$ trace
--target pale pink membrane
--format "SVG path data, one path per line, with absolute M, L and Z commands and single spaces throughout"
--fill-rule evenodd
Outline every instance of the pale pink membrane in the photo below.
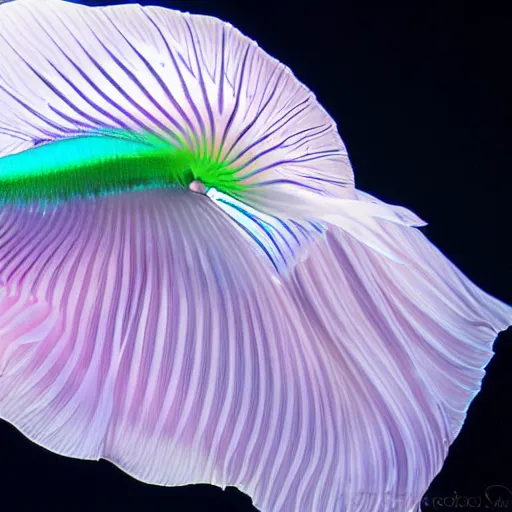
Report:
M 201 154 L 216 154 L 239 168 L 238 179 L 252 186 L 245 195 L 246 206 L 214 190 L 156 190 L 70 201 L 55 207 L 38 204 L 0 207 L 0 417 L 14 424 L 32 440 L 57 453 L 87 459 L 107 458 L 141 481 L 170 486 L 203 482 L 236 486 L 249 494 L 261 511 L 358 511 L 413 510 L 440 468 L 480 385 L 498 332 L 512 324 L 512 309 L 472 285 L 416 228 L 424 223 L 406 208 L 387 205 L 355 190 L 349 160 L 334 124 L 309 91 L 284 67 L 229 25 L 216 19 L 133 5 L 96 9 L 55 1 L 18 0 L 0 7 L 0 156 L 13 154 L 38 144 L 105 128 L 152 131 Z
M 189 190 L 196 193 L 205 194 L 206 192 L 206 188 L 204 184 L 198 180 L 193 180 L 189 185 Z

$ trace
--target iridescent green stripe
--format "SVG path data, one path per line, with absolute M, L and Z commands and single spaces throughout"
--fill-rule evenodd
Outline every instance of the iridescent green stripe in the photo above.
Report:
M 148 133 L 143 134 L 125 131 L 105 131 L 61 140 L 39 146 L 21 153 L 0 158 L 0 201 L 7 202 L 41 200 L 64 200 L 74 197 L 105 194 L 143 187 L 186 187 L 194 179 L 200 180 L 208 187 L 212 187 L 237 195 L 244 188 L 237 182 L 234 171 L 205 157 L 199 158 L 190 150 L 177 147 L 165 140 Z

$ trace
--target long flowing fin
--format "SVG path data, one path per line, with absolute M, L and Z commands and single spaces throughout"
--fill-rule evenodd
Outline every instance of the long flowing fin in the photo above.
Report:
M 382 236 L 395 246 L 404 263 L 396 263 L 333 226 L 309 249 L 309 257 L 293 268 L 288 278 L 276 282 L 273 264 L 209 197 L 180 190 L 150 190 L 69 202 L 52 211 L 11 206 L 0 211 L 0 277 L 3 293 L 0 303 L 0 416 L 12 422 L 34 441 L 58 453 L 80 458 L 107 458 L 140 480 L 163 485 L 179 485 L 198 482 L 237 486 L 252 497 L 260 510 L 338 510 L 379 512 L 391 505 L 400 510 L 412 510 L 439 469 L 479 387 L 498 332 L 512 323 L 512 309 L 481 291 L 457 270 L 415 229 L 383 221 Z
M 416 510 L 423 494 L 441 468 L 450 447 L 463 425 L 470 404 L 480 389 L 486 366 L 493 355 L 493 344 L 498 334 L 512 325 L 512 308 L 479 289 L 416 229 L 376 219 L 382 239 L 395 250 L 400 263 L 380 254 L 339 228 L 331 227 L 327 233 L 325 245 L 312 246 L 309 258 L 294 270 L 294 280 L 297 299 L 328 347 L 340 378 L 339 391 L 343 404 L 342 460 L 338 468 L 343 487 L 343 499 L 338 509 L 347 511 Z M 386 205 L 369 195 L 358 191 L 358 198 L 368 204 Z
M 334 510 L 340 485 L 336 468 L 342 458 L 338 438 L 343 421 L 339 401 L 338 378 L 321 342 L 294 305 L 286 286 L 271 279 L 275 272 L 269 259 L 255 251 L 252 243 L 208 197 L 182 190 L 149 190 L 66 202 L 53 210 L 12 206 L 0 210 L 0 277 L 5 294 L 0 300 L 0 417 L 10 421 L 35 442 L 60 454 L 89 459 L 106 458 L 143 481 L 164 485 L 199 483 L 235 485 L 250 495 L 260 510 Z

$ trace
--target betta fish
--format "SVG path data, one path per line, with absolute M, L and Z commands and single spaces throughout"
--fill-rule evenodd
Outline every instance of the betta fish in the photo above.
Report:
M 512 309 L 475 286 L 420 232 L 425 222 L 405 207 L 388 204 L 356 188 L 351 163 L 333 119 L 292 72 L 232 26 L 216 18 L 136 5 L 91 8 L 58 0 L 15 0 L 0 7 L 0 416 L 40 446 L 64 456 L 93 460 L 106 459 L 140 481 L 169 487 L 198 483 L 237 487 L 251 496 L 260 511 L 417 511 L 422 496 L 441 467 L 480 387 L 496 336 L 512 323 Z

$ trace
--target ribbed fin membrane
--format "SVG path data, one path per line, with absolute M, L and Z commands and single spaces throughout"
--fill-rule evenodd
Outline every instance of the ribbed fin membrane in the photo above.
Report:
M 281 274 L 288 275 L 290 270 L 298 263 L 307 256 L 309 246 L 326 233 L 327 227 L 321 223 L 310 221 L 297 221 L 289 219 L 283 219 L 265 214 L 232 197 L 212 188 L 207 192 L 207 196 L 211 199 L 236 222 L 239 227 L 255 244 L 258 251 L 268 257 L 277 271 Z

